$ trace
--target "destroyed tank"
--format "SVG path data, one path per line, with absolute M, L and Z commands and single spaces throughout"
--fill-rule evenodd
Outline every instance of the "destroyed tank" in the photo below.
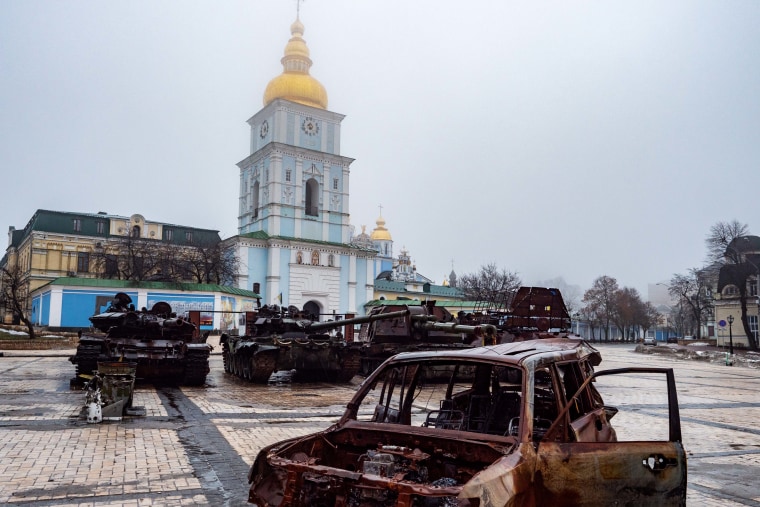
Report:
M 364 375 L 371 373 L 384 361 L 396 353 L 405 352 L 469 348 L 475 346 L 496 344 L 496 327 L 490 324 L 462 324 L 444 307 L 437 306 L 434 300 L 419 304 L 377 306 L 370 311 L 369 317 L 373 319 L 361 326 L 359 340 L 362 344 L 362 356 L 360 372 Z M 399 313 L 400 308 L 402 315 L 389 320 L 378 318 L 380 316 Z
M 477 304 L 474 313 L 464 315 L 461 320 L 476 323 L 488 323 L 497 327 L 501 343 L 546 338 L 555 338 L 559 336 L 570 336 L 572 321 L 566 306 L 560 290 L 556 288 L 521 286 L 516 291 L 501 297 L 499 301 L 482 301 Z
M 246 326 L 244 335 L 223 334 L 220 339 L 223 351 L 224 370 L 248 381 L 263 383 L 268 381 L 272 373 L 282 371 L 294 371 L 292 380 L 302 382 L 320 381 L 335 382 L 348 382 L 359 372 L 361 361 L 361 344 L 353 342 L 353 325 L 380 319 L 391 319 L 401 317 L 407 312 L 402 311 L 389 315 L 369 316 L 322 322 L 317 322 L 293 306 L 286 309 L 274 306 L 265 306 L 256 312 L 246 312 Z M 345 335 L 340 329 L 345 328 Z
M 150 310 L 135 311 L 130 295 L 118 292 L 106 311 L 89 318 L 96 332 L 81 333 L 76 353 L 68 359 L 76 366 L 76 375 L 91 375 L 98 367 L 98 362 L 124 361 L 137 364 L 136 376 L 138 380 L 186 385 L 203 385 L 209 370 L 209 356 L 212 348 L 206 341 L 207 335 L 200 336 L 199 327 L 199 312 L 190 312 L 189 320 L 173 313 L 170 304 L 158 301 Z

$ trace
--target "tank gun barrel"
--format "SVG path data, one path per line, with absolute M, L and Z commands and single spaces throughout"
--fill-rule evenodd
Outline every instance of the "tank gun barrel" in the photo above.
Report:
M 350 325 L 367 323 L 382 320 L 387 320 L 397 318 L 404 318 L 410 313 L 409 310 L 402 310 L 400 311 L 363 316 L 327 322 L 315 322 L 308 325 L 304 328 L 308 332 L 312 332 L 329 330 Z

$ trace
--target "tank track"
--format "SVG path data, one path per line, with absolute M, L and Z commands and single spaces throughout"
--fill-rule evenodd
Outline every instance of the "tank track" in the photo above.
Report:
M 185 366 L 183 380 L 183 385 L 190 386 L 199 386 L 204 384 L 207 376 L 210 371 L 209 362 L 209 354 L 200 352 L 188 352 L 188 353 L 185 359 Z
M 231 364 L 232 360 L 231 360 L 229 351 L 225 349 L 222 354 L 224 370 L 227 373 L 231 373 Z
M 266 352 L 264 353 L 254 354 L 251 364 L 253 371 L 251 372 L 248 380 L 258 383 L 267 383 L 272 373 L 276 370 L 277 362 L 277 354 Z
M 82 344 L 80 343 L 77 348 L 76 354 L 72 358 L 76 365 L 76 375 L 92 375 L 97 368 L 97 364 L 101 354 L 101 346 L 98 344 Z

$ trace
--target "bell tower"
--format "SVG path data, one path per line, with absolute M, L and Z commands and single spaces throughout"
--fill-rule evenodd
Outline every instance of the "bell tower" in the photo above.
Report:
M 309 50 L 303 37 L 304 25 L 297 19 L 290 27 L 291 37 L 286 44 L 282 60 L 283 72 L 270 81 L 264 93 L 264 107 L 247 121 L 250 127 L 250 155 L 238 164 L 240 171 L 239 215 L 238 230 L 240 234 L 262 231 L 269 235 L 339 243 L 349 243 L 349 166 L 354 160 L 340 155 L 340 132 L 343 115 L 327 110 L 328 100 L 324 86 L 309 73 L 312 63 Z

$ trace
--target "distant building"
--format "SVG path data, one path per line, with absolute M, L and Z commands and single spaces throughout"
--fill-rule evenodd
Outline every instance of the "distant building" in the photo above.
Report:
M 61 277 L 96 278 L 121 278 L 118 252 L 123 251 L 125 244 L 158 245 L 177 250 L 190 249 L 198 245 L 219 244 L 221 240 L 218 231 L 158 222 L 146 220 L 142 215 L 121 216 L 104 213 L 80 213 L 44 210 L 37 210 L 23 229 L 9 227 L 7 251 L 0 262 L 0 268 L 18 268 L 24 284 L 24 292 L 29 295 L 38 288 Z M 141 273 L 143 279 L 161 274 L 157 265 L 152 271 Z M 13 316 L 0 307 L 5 322 L 13 321 Z M 140 252 L 134 251 L 133 260 L 140 264 Z M 149 259 L 145 259 L 144 268 L 149 270 Z
M 218 330 L 227 331 L 239 328 L 241 312 L 255 310 L 260 296 L 255 293 L 231 287 L 212 284 L 176 283 L 64 277 L 53 280 L 32 292 L 30 317 L 34 324 L 52 329 L 72 330 L 90 327 L 89 316 L 105 311 L 117 292 L 123 292 L 130 296 L 136 309 L 151 308 L 159 301 L 169 303 L 173 311 L 179 315 L 192 310 L 201 311 L 201 330 Z
M 758 291 L 758 280 L 760 280 L 760 236 L 747 236 L 733 240 L 727 249 L 735 250 L 739 264 L 725 264 L 720 267 L 717 284 L 713 292 L 715 309 L 715 321 L 717 325 L 718 345 L 723 346 L 728 346 L 731 340 L 735 346 L 748 346 L 748 340 L 741 321 L 740 280 L 746 280 L 745 290 L 747 297 L 747 319 L 750 330 L 756 340 L 760 340 L 760 295 Z M 729 316 L 734 318 L 733 324 L 729 326 Z

